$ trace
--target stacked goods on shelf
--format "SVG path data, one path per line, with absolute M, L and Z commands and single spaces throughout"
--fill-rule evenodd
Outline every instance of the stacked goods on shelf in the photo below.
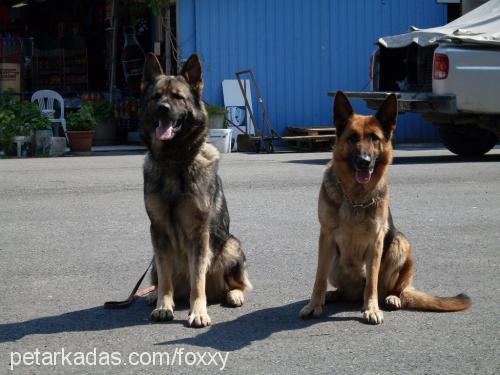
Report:
M 77 49 L 73 50 L 56 48 L 56 49 L 47 50 L 37 49 L 35 53 L 34 89 L 53 89 L 59 91 L 75 89 L 87 89 L 88 85 L 88 62 L 86 49 Z

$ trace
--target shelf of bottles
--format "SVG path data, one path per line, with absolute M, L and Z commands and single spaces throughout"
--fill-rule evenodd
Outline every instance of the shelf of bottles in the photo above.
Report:
M 52 89 L 62 91 L 79 91 L 88 89 L 88 58 L 86 49 L 64 49 L 60 48 L 48 50 L 36 49 L 34 56 L 34 77 L 33 81 L 34 89 Z

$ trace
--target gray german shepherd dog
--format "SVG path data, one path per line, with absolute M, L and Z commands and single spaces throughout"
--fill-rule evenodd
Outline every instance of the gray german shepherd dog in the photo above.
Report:
M 144 165 L 144 195 L 146 210 L 151 222 L 150 230 L 154 252 L 154 266 L 152 270 L 152 283 L 157 284 L 156 307 L 151 314 L 151 318 L 158 321 L 168 321 L 174 318 L 174 299 L 189 299 L 190 307 L 188 326 L 203 327 L 211 323 L 207 310 L 207 301 L 221 302 L 234 307 L 243 305 L 246 290 L 252 288 L 247 273 L 245 256 L 237 239 L 229 233 L 229 216 L 220 178 L 217 174 L 219 154 L 215 147 L 207 143 L 207 115 L 201 95 L 203 88 L 202 69 L 199 57 L 195 54 L 188 59 L 178 76 L 166 76 L 154 54 L 149 54 L 146 60 L 141 84 L 143 112 L 140 125 L 141 135 L 148 149 Z

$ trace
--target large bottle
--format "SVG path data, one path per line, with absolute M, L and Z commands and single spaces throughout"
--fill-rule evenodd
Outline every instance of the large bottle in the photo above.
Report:
M 124 37 L 125 43 L 122 52 L 122 58 L 123 70 L 128 88 L 131 91 L 136 93 L 140 92 L 140 86 L 144 63 L 145 61 L 145 55 L 144 51 L 137 40 L 134 27 L 128 26 L 124 28 Z

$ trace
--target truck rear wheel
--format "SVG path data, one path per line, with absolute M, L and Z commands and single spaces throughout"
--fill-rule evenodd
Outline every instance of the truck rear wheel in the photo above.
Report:
M 457 127 L 453 126 L 439 126 L 439 132 L 440 138 L 447 149 L 460 156 L 482 156 L 494 147 L 498 140 L 495 134 L 487 130 L 474 125 Z

